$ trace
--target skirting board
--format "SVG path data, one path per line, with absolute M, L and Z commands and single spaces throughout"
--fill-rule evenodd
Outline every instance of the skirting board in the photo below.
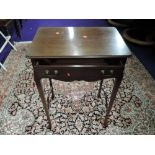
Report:
M 32 41 L 22 41 L 20 42 L 14 42 L 14 44 L 23 44 L 28 43 L 32 43 Z

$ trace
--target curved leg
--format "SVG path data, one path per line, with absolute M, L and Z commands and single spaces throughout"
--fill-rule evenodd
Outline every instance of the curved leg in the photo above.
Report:
M 54 99 L 54 93 L 53 88 L 52 79 L 49 78 L 51 90 L 52 95 L 52 99 Z
M 39 94 L 41 98 L 43 105 L 47 118 L 49 125 L 50 130 L 51 128 L 51 122 L 49 114 L 48 107 L 46 103 L 46 102 L 43 90 L 42 88 L 41 79 L 35 79 L 36 84 L 38 89 Z
M 52 79 L 49 78 L 50 86 L 50 91 L 52 94 L 52 99 L 54 99 L 54 94 L 52 82 Z M 50 96 L 49 94 L 47 98 L 48 108 L 50 108 Z
M 100 84 L 98 93 L 97 97 L 100 98 L 101 98 L 101 90 L 103 82 L 103 78 L 100 82 Z
M 120 78 L 116 78 L 114 84 L 114 85 L 111 96 L 109 104 L 109 106 L 107 107 L 105 119 L 103 125 L 103 127 L 107 127 L 108 123 L 109 114 L 110 114 L 114 101 L 117 93 L 122 80 L 122 77 L 118 77 Z

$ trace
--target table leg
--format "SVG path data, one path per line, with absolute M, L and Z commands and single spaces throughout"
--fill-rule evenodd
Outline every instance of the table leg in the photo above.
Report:
M 52 79 L 49 78 L 50 86 L 50 93 L 52 93 L 52 99 L 54 99 L 54 93 L 53 88 Z M 47 100 L 48 108 L 50 108 L 50 102 L 51 98 L 50 100 L 50 95 L 48 95 Z
M 98 96 L 96 97 L 101 98 L 101 91 L 103 82 L 103 78 L 100 82 L 99 91 L 98 92 Z M 103 89 L 104 93 L 105 99 L 105 105 L 107 108 L 107 104 L 108 100 L 107 102 L 108 98 L 106 93 Z
M 38 90 L 39 94 L 41 98 L 41 102 L 42 100 L 43 105 L 47 118 L 49 125 L 50 130 L 51 128 L 51 122 L 49 114 L 48 106 L 47 106 L 44 94 L 41 82 L 41 79 L 37 79 L 35 80 Z
M 21 19 L 19 19 L 20 27 L 23 28 L 23 20 Z
M 98 92 L 98 96 L 96 97 L 101 98 L 101 90 L 103 82 L 103 78 L 100 82 L 99 91 Z
M 17 20 L 14 21 L 14 22 L 16 33 L 19 38 L 21 38 L 20 28 L 19 24 Z
M 103 128 L 104 126 L 106 128 L 108 124 L 108 121 L 109 115 L 111 111 L 115 98 L 118 91 L 120 85 L 123 77 L 118 77 L 120 78 L 116 78 L 114 84 L 114 85 L 111 96 L 109 104 L 107 108 L 106 113 L 105 119 L 103 124 Z
M 52 79 L 49 78 L 51 90 L 52 95 L 52 99 L 54 99 L 54 93 L 53 88 Z

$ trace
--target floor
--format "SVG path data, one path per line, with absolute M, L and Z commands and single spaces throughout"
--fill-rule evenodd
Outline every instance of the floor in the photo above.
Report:
M 13 40 L 17 42 L 20 41 L 32 41 L 35 34 L 39 26 L 40 27 L 54 27 L 71 26 L 76 26 L 81 27 L 81 26 L 85 27 L 101 26 L 112 26 L 108 24 L 106 20 L 100 19 L 60 19 L 51 19 L 53 20 L 48 19 L 44 20 L 45 19 L 30 19 L 28 20 L 24 20 L 23 23 L 23 28 L 21 32 L 22 38 L 17 38 L 15 34 L 13 36 Z M 127 42 L 127 44 L 131 50 L 142 63 L 152 76 L 155 80 L 155 56 L 154 47 L 144 47 L 135 45 Z M 4 50 L 6 50 L 5 54 L 2 54 L 1 57 L 2 60 L 6 60 L 5 59 L 9 52 L 9 47 L 8 47 Z M 120 29 L 118 29 L 121 34 L 122 30 Z
M 52 80 L 55 96 L 54 100 L 51 97 L 51 92 L 48 79 L 44 79 L 43 81 L 44 92 L 49 104 L 49 110 L 52 126 L 51 130 L 47 129 L 47 119 L 44 112 L 43 105 L 39 96 L 37 88 L 33 78 L 33 68 L 30 59 L 27 59 L 25 56 L 29 49 L 30 44 L 24 43 L 17 43 L 16 47 L 19 52 L 11 52 L 5 61 L 5 65 L 8 71 L 0 70 L 0 134 L 6 135 L 27 135 L 31 134 L 34 135 L 38 134 L 41 135 L 45 134 L 50 135 L 50 134 L 55 135 L 105 135 L 105 134 L 112 135 L 116 134 L 119 135 L 125 134 L 130 135 L 140 134 L 147 135 L 155 135 L 155 83 L 139 61 L 135 56 L 129 58 L 126 65 L 123 79 L 112 109 L 108 123 L 109 124 L 107 128 L 103 128 L 102 123 L 103 123 L 106 109 L 105 92 L 109 101 L 110 96 L 113 86 L 113 79 L 104 79 L 101 95 L 101 99 L 97 97 L 99 86 L 99 82 L 86 82 L 82 81 L 64 82 L 57 80 Z M 16 60 L 12 66 L 14 58 Z

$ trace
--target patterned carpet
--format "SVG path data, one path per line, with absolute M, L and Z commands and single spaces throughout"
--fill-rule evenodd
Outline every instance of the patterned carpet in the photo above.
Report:
M 102 127 L 101 123 L 105 115 L 105 100 L 103 90 L 101 94 L 101 99 L 97 98 L 97 94 L 99 86 L 99 82 L 90 82 L 90 83 L 82 81 L 79 82 L 75 81 L 70 83 L 53 80 L 55 95 L 54 101 L 51 99 L 49 87 L 49 83 L 47 79 L 43 79 L 44 87 L 44 91 L 48 100 L 51 102 L 49 111 L 52 124 L 52 130 L 47 129 L 47 119 L 44 112 L 33 77 L 33 72 L 31 63 L 29 59 L 25 58 L 25 55 L 29 48 L 29 44 L 21 44 L 19 43 L 16 45 L 18 52 L 12 51 L 5 62 L 5 66 L 8 71 L 6 72 L 0 69 L 0 134 L 48 134 L 61 134 L 66 135 L 70 134 L 87 135 L 121 134 L 155 134 L 155 82 L 135 56 L 134 56 L 127 61 L 124 77 L 113 107 L 110 117 L 108 126 L 106 129 Z M 108 96 L 108 100 L 113 86 L 113 79 L 104 80 L 103 88 Z

